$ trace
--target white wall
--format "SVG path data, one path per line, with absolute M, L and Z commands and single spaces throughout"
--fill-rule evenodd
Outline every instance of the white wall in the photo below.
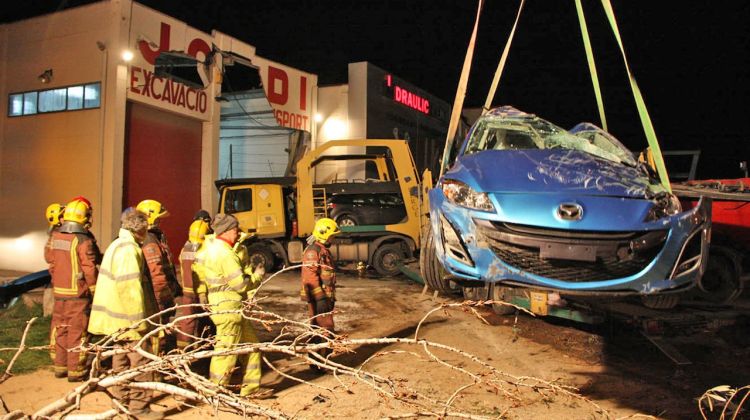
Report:
M 106 107 L 104 96 L 101 108 L 14 117 L 7 117 L 8 93 L 39 90 L 93 82 L 102 82 L 102 92 L 106 89 L 107 68 L 111 60 L 107 46 L 115 43 L 120 2 L 112 1 L 97 3 L 49 15 L 3 25 L 0 30 L 0 61 L 3 65 L 0 83 L 0 196 L 0 238 L 15 238 L 31 232 L 44 232 L 47 226 L 44 217 L 44 209 L 52 202 L 65 202 L 78 195 L 84 195 L 94 203 L 94 223 L 92 231 L 100 238 L 109 234 L 105 224 L 111 217 L 107 213 L 112 209 L 103 200 L 103 190 L 112 187 L 103 184 L 102 169 L 103 137 Z M 21 269 L 27 270 L 46 267 L 42 258 L 42 244 L 34 244 L 26 254 L 33 253 L 32 262 Z M 53 77 L 49 83 L 43 84 L 37 77 L 46 69 L 52 69 Z M 0 260 L 0 268 L 12 268 Z M 106 47 L 101 50 L 97 42 Z

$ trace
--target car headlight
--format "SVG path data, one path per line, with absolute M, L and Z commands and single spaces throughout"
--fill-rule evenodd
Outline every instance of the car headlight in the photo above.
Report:
M 682 207 L 679 200 L 675 195 L 666 192 L 656 196 L 653 200 L 653 205 L 647 214 L 646 221 L 655 221 L 665 217 L 676 215 L 682 211 Z
M 490 212 L 495 210 L 495 209 L 487 194 L 477 192 L 467 185 L 461 182 L 454 180 L 447 179 L 442 182 L 442 191 L 448 200 L 457 205 L 473 209 Z

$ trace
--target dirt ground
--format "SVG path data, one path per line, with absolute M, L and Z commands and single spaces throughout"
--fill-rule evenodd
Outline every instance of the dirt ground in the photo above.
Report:
M 595 327 L 552 319 L 539 319 L 526 315 L 497 316 L 488 310 L 481 311 L 489 326 L 468 311 L 452 310 L 435 312 L 420 328 L 420 337 L 459 348 L 512 375 L 532 376 L 579 388 L 581 394 L 605 409 L 615 418 L 643 414 L 669 419 L 700 418 L 695 401 L 705 390 L 717 385 L 750 385 L 749 338 L 746 319 L 739 319 L 733 326 L 672 336 L 670 340 L 693 364 L 677 366 L 637 332 L 615 323 L 608 323 Z M 378 279 L 339 275 L 336 330 L 353 338 L 380 337 L 413 337 L 418 322 L 433 308 L 449 300 L 422 293 L 422 287 L 403 278 Z M 412 413 L 414 408 L 385 400 L 370 388 L 345 377 L 317 376 L 293 360 L 271 356 L 272 362 L 278 369 L 319 386 L 315 387 L 287 379 L 265 366 L 262 385 L 275 391 L 273 396 L 259 402 L 294 417 L 379 418 Z M 360 346 L 354 353 L 338 355 L 335 360 L 354 367 L 378 352 L 392 352 L 367 362 L 367 369 L 443 401 L 448 400 L 458 387 L 473 383 L 470 378 L 430 360 L 420 348 L 403 345 Z M 458 394 L 454 406 L 479 416 L 519 419 L 585 419 L 602 417 L 585 401 L 557 395 L 522 392 L 519 399 L 512 399 L 482 386 L 473 386 Z M 15 376 L 0 385 L 0 395 L 9 409 L 31 413 L 65 394 L 72 386 L 65 381 L 53 378 L 51 369 L 44 369 L 31 374 Z M 263 308 L 296 319 L 303 319 L 303 308 L 298 299 L 298 279 L 296 273 L 285 273 L 268 284 L 260 293 Z M 164 397 L 152 406 L 173 418 L 198 419 L 216 415 L 210 407 L 191 408 Z M 95 393 L 82 399 L 81 413 L 104 412 L 111 405 L 105 394 Z M 450 354 L 437 352 L 446 361 L 471 371 L 480 372 L 481 368 L 473 362 Z M 259 331 L 260 340 L 271 340 L 277 331 Z M 239 417 L 219 412 L 218 418 Z M 391 353 L 397 349 L 414 353 Z

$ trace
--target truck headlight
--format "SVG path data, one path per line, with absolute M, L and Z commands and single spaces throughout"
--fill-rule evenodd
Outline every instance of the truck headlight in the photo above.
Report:
M 659 220 L 659 219 L 675 215 L 681 212 L 682 208 L 679 199 L 674 194 L 666 193 L 666 192 L 656 196 L 653 200 L 653 204 L 646 217 L 647 222 Z
M 475 191 L 467 185 L 459 181 L 446 179 L 442 183 L 442 190 L 444 195 L 453 203 L 460 206 L 482 211 L 493 212 L 495 209 L 491 201 L 486 193 L 480 193 Z

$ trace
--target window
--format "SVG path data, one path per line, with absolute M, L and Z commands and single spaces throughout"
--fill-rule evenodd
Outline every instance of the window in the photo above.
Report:
M 61 111 L 66 109 L 66 105 L 67 89 L 53 89 L 39 92 L 38 103 L 38 110 L 40 113 L 45 112 Z
M 9 99 L 8 116 L 16 116 L 23 115 L 23 105 L 24 103 L 23 98 L 23 94 L 9 94 Z
M 43 113 L 97 108 L 101 106 L 101 82 L 92 83 L 58 88 L 39 91 L 34 91 L 19 93 L 13 93 L 9 95 L 8 110 L 8 116 L 12 117 L 26 115 L 31 115 L 39 113 Z
M 240 189 L 238 190 L 227 190 L 225 197 L 225 208 L 224 210 L 226 214 L 231 214 L 240 212 L 251 211 L 252 209 L 252 189 Z
M 94 83 L 85 85 L 84 106 L 86 108 L 96 108 L 100 106 L 100 83 Z
M 23 115 L 37 114 L 37 92 L 29 92 L 24 94 L 24 106 Z
M 83 86 L 75 86 L 67 88 L 67 109 L 72 110 L 83 109 L 84 90 Z

